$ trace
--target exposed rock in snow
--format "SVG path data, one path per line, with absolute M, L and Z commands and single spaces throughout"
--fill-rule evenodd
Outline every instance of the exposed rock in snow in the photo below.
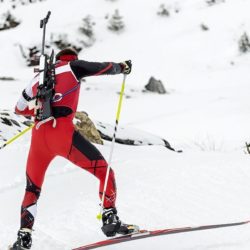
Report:
M 0 143 L 2 144 L 7 141 L 20 132 L 26 128 L 29 124 L 30 120 L 27 118 L 20 116 L 15 115 L 14 113 L 6 110 L 1 110 L 0 113 Z
M 140 130 L 132 128 L 128 128 L 120 127 L 119 126 L 116 138 L 116 142 L 122 144 L 139 146 L 142 145 L 161 145 L 171 150 L 174 150 L 171 146 L 166 140 L 159 137 L 151 134 L 147 132 L 144 132 Z M 97 128 L 100 133 L 102 138 L 106 140 L 110 140 L 111 141 L 113 136 L 114 130 L 114 126 L 104 123 L 100 122 L 96 122 L 96 124 Z
M 76 112 L 75 119 L 75 127 L 78 132 L 85 137 L 90 141 L 94 143 L 101 144 L 103 144 L 102 138 L 101 138 L 100 134 L 86 112 Z
M 145 86 L 146 90 L 153 92 L 156 92 L 160 94 L 164 94 L 167 93 L 167 92 L 161 80 L 157 80 L 153 77 L 152 76 L 149 80 L 148 84 Z
M 77 112 L 74 121 L 76 129 L 84 136 L 89 140 L 94 143 L 103 144 L 102 139 L 111 141 L 113 136 L 114 130 L 114 126 L 109 124 L 97 121 L 91 121 L 87 114 L 84 112 Z M 169 142 L 159 137 L 143 131 L 137 129 L 126 127 L 119 127 L 117 133 L 116 138 L 116 142 L 122 144 L 139 146 L 142 145 L 161 145 L 171 150 L 175 151 L 171 146 Z M 0 112 L 0 143 L 2 144 L 7 141 L 20 132 L 28 126 L 32 125 L 32 120 L 29 119 L 22 116 L 17 115 L 10 111 L 5 110 Z

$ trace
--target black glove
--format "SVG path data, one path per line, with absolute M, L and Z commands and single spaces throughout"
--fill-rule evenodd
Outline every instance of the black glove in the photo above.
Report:
M 128 74 L 130 74 L 132 69 L 132 64 L 131 60 L 129 60 L 119 63 L 121 67 L 121 73 Z

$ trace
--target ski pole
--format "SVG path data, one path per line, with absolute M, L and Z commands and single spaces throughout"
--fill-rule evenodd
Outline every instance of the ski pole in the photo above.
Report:
M 108 167 L 106 173 L 104 187 L 102 196 L 100 213 L 97 215 L 97 219 L 100 220 L 102 219 L 102 214 L 104 201 L 107 185 L 109 175 L 111 167 L 111 162 L 114 148 L 116 136 L 117 129 L 120 116 L 121 109 L 124 92 L 125 86 L 126 74 L 123 75 L 123 80 L 121 89 L 120 93 L 118 106 L 116 116 L 115 126 L 113 135 L 111 144 L 111 148 L 108 163 Z
M 33 125 L 29 126 L 29 127 L 25 129 L 21 132 L 9 140 L 1 146 L 0 145 L 0 150 L 2 149 L 14 141 L 18 138 L 20 137 L 34 127 L 34 125 Z

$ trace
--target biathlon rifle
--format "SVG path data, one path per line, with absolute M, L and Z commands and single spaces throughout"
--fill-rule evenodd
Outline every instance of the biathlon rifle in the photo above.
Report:
M 54 93 L 55 77 L 54 49 L 53 51 L 52 49 L 51 55 L 49 56 L 45 54 L 45 45 L 46 27 L 51 13 L 49 10 L 46 17 L 40 21 L 40 28 L 43 29 L 42 46 L 41 55 L 39 61 L 39 69 L 35 69 L 34 71 L 38 73 L 39 73 L 39 82 L 38 89 L 36 97 L 36 107 L 38 107 L 35 112 L 36 118 L 39 120 L 44 120 L 52 116 L 52 111 L 51 104 Z

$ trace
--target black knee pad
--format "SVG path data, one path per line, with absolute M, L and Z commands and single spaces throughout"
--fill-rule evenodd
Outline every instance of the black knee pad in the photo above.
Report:
M 37 187 L 32 181 L 29 177 L 27 174 L 27 176 L 26 191 L 29 192 L 31 192 L 35 194 L 37 198 L 38 199 L 40 195 L 41 191 L 41 188 Z

